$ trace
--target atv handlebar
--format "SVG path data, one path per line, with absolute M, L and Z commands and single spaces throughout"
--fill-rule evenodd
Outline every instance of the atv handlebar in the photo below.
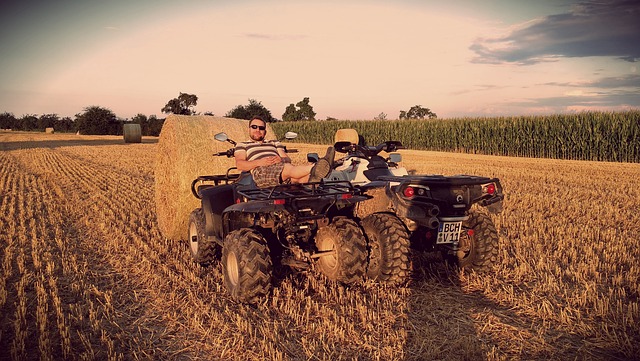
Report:
M 212 154 L 215 156 L 225 156 L 229 158 L 234 157 L 235 149 L 236 148 L 230 148 L 228 150 Z
M 238 144 L 233 140 L 228 138 L 227 133 L 222 132 L 215 134 L 214 139 L 220 142 L 226 142 L 231 143 L 234 147 L 222 152 L 214 153 L 213 156 L 225 156 L 229 158 L 234 157 L 235 147 Z M 285 139 L 289 140 L 293 139 L 297 137 L 297 133 L 291 132 L 287 132 L 285 135 Z M 285 145 L 283 150 L 287 153 L 296 153 L 299 151 L 296 149 L 288 149 Z
M 234 156 L 235 152 L 235 148 L 231 148 L 225 151 L 214 153 L 213 156 L 225 156 L 229 158 L 235 157 Z M 299 151 L 296 149 L 287 149 L 285 145 L 285 149 L 284 147 L 286 153 L 296 153 Z
M 397 141 L 386 141 L 376 146 L 365 146 L 353 143 L 346 141 L 335 142 L 334 147 L 337 152 L 344 153 L 362 153 L 364 156 L 369 157 L 374 156 L 378 154 L 382 151 L 389 152 L 387 153 L 393 152 L 399 149 L 405 149 L 401 142 Z

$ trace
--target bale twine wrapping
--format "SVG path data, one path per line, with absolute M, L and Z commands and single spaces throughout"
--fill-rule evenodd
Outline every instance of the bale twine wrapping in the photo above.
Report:
M 45 133 L 49 134 L 53 134 L 54 132 L 54 128 L 52 127 L 49 127 L 45 128 Z
M 214 153 L 225 151 L 233 146 L 229 143 L 216 141 L 213 137 L 216 133 L 225 132 L 229 138 L 238 142 L 249 140 L 248 121 L 223 117 L 170 115 L 165 120 L 158 141 L 155 169 L 155 194 L 156 212 L 159 229 L 164 237 L 174 240 L 187 239 L 188 231 L 188 219 L 191 212 L 196 208 L 200 207 L 200 201 L 193 196 L 190 189 L 192 181 L 200 175 L 206 175 L 225 174 L 228 168 L 235 167 L 235 160 L 231 158 L 213 156 Z M 274 133 L 267 123 L 267 139 L 274 139 Z
M 141 128 L 140 124 L 124 124 L 123 127 L 123 132 L 124 142 L 127 143 L 141 143 L 142 139 Z

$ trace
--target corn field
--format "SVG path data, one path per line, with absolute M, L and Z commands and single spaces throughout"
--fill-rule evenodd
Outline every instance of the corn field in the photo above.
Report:
M 413 149 L 524 157 L 623 162 L 640 162 L 640 110 L 620 112 L 587 112 L 569 115 L 447 119 L 388 121 L 312 121 L 276 123 L 272 124 L 274 131 L 281 136 L 287 131 L 299 132 L 298 142 L 320 144 L 332 144 L 335 131 L 341 128 L 354 128 L 363 136 L 369 145 L 375 145 L 388 140 L 400 140 L 407 149 Z
M 0 133 L 0 360 L 481 360 L 546 359 L 617 360 L 637 359 L 640 352 L 640 248 L 636 239 L 640 231 L 639 199 L 640 164 L 540 159 L 409 150 L 402 150 L 403 166 L 422 174 L 472 174 L 500 178 L 506 193 L 503 213 L 491 216 L 498 230 L 500 250 L 496 269 L 489 274 L 465 273 L 447 267 L 438 255 L 412 254 L 414 273 L 405 287 L 388 287 L 367 281 L 350 287 L 333 284 L 314 270 L 277 276 L 272 293 L 263 302 L 252 306 L 234 303 L 225 288 L 219 262 L 204 268 L 191 260 L 186 242 L 171 242 L 160 235 L 154 210 L 154 163 L 158 138 L 143 137 L 142 142 L 125 144 L 121 137 L 9 132 Z M 286 144 L 300 151 L 292 154 L 294 163 L 303 162 L 307 152 L 322 152 L 326 145 Z

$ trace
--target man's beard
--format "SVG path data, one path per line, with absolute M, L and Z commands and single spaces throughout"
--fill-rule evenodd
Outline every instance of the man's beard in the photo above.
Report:
M 263 141 L 265 137 L 264 135 L 255 136 L 251 134 L 250 133 L 250 138 L 255 141 Z

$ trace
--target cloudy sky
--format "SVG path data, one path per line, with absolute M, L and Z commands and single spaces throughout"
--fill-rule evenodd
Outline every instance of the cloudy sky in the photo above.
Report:
M 4 0 L 0 6 L 0 111 L 16 115 L 53 113 L 72 117 L 92 104 L 111 109 L 118 117 L 129 118 L 137 114 L 164 116 L 159 109 L 182 92 L 198 95 L 196 110 L 222 116 L 237 105 L 246 105 L 251 98 L 259 101 L 280 119 L 287 105 L 309 97 L 318 119 L 372 119 L 384 112 L 390 120 L 415 104 L 429 108 L 440 117 L 552 114 L 589 110 L 640 109 L 640 2 L 633 0 L 590 1 L 566 0 L 452 0 L 324 0 L 320 1 L 268 0 L 134 0 Z

